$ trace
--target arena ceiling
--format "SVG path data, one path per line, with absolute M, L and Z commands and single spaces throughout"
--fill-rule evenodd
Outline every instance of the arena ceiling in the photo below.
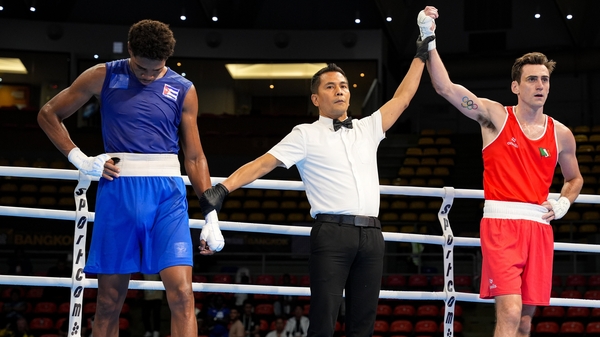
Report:
M 332 30 L 377 29 L 383 30 L 401 53 L 408 44 L 413 45 L 413 39 L 416 32 L 415 14 L 427 4 L 435 5 L 446 18 L 455 20 L 453 28 L 465 32 L 499 32 L 512 29 L 521 30 L 539 29 L 539 34 L 544 34 L 546 29 L 559 26 L 565 33 L 554 40 L 556 45 L 583 48 L 600 46 L 600 32 L 595 21 L 600 5 L 600 1 L 594 0 L 457 0 L 447 1 L 399 0 L 176 0 L 172 1 L 145 0 L 1 0 L 0 18 L 99 24 L 129 25 L 138 20 L 149 18 L 164 21 L 175 27 L 214 29 L 311 30 Z M 535 11 L 548 14 L 542 17 L 543 25 L 537 27 L 531 18 Z M 527 12 L 526 21 L 518 18 Z M 572 20 L 565 19 L 568 14 L 574 15 Z M 179 19 L 183 13 L 186 17 L 185 22 Z M 359 25 L 354 22 L 357 16 L 361 21 Z M 511 44 L 502 47 L 511 50 Z M 29 11 L 32 6 L 36 8 L 35 12 Z M 391 23 L 385 20 L 391 16 Z M 216 14 L 218 21 L 212 19 Z

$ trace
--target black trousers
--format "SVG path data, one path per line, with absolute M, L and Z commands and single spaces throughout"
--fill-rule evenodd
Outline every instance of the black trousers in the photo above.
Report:
M 310 304 L 310 323 L 308 331 L 308 337 L 333 337 L 336 322 L 342 299 L 344 288 L 346 305 L 345 337 L 367 337 L 373 334 L 374 324 L 381 285 L 383 265 L 384 248 L 385 244 L 381 230 L 375 227 L 361 227 L 316 221 L 312 228 L 310 238 L 310 258 L 309 265 L 311 297 Z

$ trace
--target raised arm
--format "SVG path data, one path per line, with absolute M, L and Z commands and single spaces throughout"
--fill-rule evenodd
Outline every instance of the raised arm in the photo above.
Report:
M 385 103 L 380 109 L 382 120 L 382 127 L 384 132 L 390 129 L 397 120 L 406 109 L 414 96 L 419 85 L 424 67 L 424 63 L 418 58 L 414 58 L 408 71 L 403 80 L 397 89 L 392 99 Z
M 452 82 L 439 54 L 435 45 L 430 45 L 429 57 L 427 63 L 427 67 L 433 86 L 437 93 L 443 97 L 455 107 L 464 115 L 476 121 L 480 124 L 484 146 L 494 139 L 498 131 L 499 127 L 503 124 L 506 117 L 506 112 L 503 106 L 499 103 L 491 100 L 478 97 L 466 88 Z M 420 28 L 422 38 L 434 31 L 437 27 L 434 20 L 428 18 L 439 15 L 436 8 L 428 5 L 418 16 L 417 22 Z

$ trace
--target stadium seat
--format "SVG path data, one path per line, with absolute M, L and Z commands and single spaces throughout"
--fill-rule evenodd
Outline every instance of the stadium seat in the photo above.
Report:
M 54 332 L 54 322 L 51 318 L 45 317 L 36 317 L 31 319 L 29 326 L 30 330 L 32 331 L 34 335 L 40 335 Z
M 582 335 L 585 331 L 585 329 L 583 323 L 576 321 L 568 321 L 561 324 L 560 332 L 561 336 L 567 336 Z
M 44 316 L 54 315 L 57 311 L 57 304 L 53 302 L 43 301 L 44 302 L 39 302 L 35 304 L 33 309 L 33 313 L 37 315 Z
M 392 309 L 390 305 L 384 304 L 378 304 L 376 314 L 379 318 L 380 316 L 387 317 L 392 315 Z
M 589 290 L 596 289 L 600 289 L 600 274 L 593 274 L 595 275 L 590 275 L 588 278 L 588 287 L 591 289 Z
M 398 289 L 402 287 L 406 286 L 406 278 L 404 275 L 398 274 L 391 274 L 393 275 L 388 275 L 385 283 L 389 288 L 394 289 Z
M 409 304 L 400 304 L 396 306 L 395 305 L 393 312 L 393 316 L 396 318 L 408 319 L 412 319 L 415 315 L 416 310 L 414 306 Z
M 376 320 L 374 324 L 374 334 L 382 335 L 387 333 L 389 330 L 389 324 L 387 321 L 383 320 Z
M 536 324 L 535 328 L 534 332 L 535 330 L 536 335 L 542 335 L 546 336 L 553 335 L 558 335 L 560 329 L 558 323 L 553 321 L 544 321 Z
M 389 330 L 389 332 L 393 335 L 409 335 L 412 333 L 413 329 L 413 323 L 408 320 L 394 320 L 391 324 Z
M 258 285 L 275 285 L 275 279 L 274 275 L 268 274 L 257 275 L 255 282 L 254 283 Z
M 416 336 L 431 336 L 435 335 L 438 329 L 438 326 L 436 322 L 432 320 L 421 320 L 416 323 L 414 327 L 414 332 Z

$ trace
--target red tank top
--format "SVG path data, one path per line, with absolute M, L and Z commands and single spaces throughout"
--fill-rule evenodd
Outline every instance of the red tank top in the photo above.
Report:
M 513 111 L 513 107 L 506 107 L 507 113 L 507 118 L 504 125 L 496 138 L 482 150 L 484 169 L 483 181 L 484 189 L 484 196 L 486 200 L 492 200 L 530 203 L 539 205 L 547 199 L 558 159 L 558 148 L 556 138 L 554 120 L 546 115 L 546 128 L 542 136 L 537 139 L 529 139 L 524 133 Z

